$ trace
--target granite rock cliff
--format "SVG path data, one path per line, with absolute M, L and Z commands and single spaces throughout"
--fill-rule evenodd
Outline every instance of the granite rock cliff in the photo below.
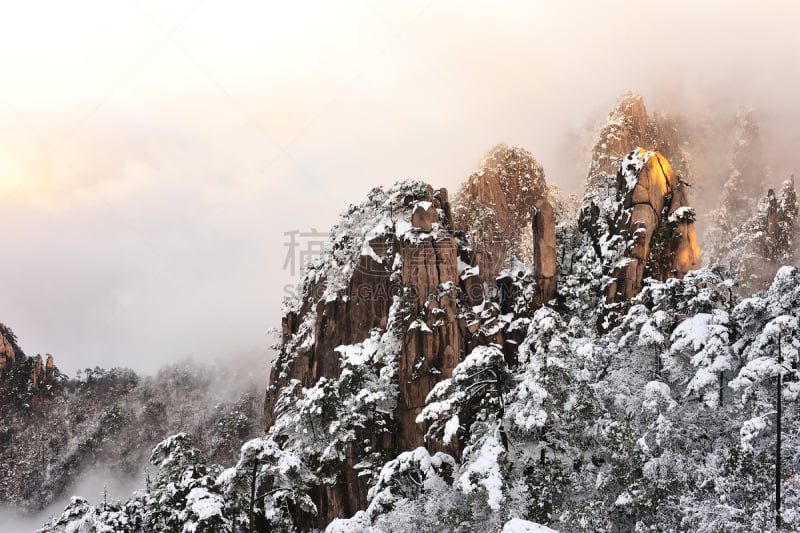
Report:
M 464 234 L 472 250 L 472 263 L 478 267 L 478 280 L 491 286 L 502 269 L 508 266 L 512 257 L 533 264 L 539 288 L 538 302 L 545 303 L 556 295 L 556 268 L 555 219 L 553 205 L 553 193 L 547 183 L 543 168 L 527 150 L 500 144 L 489 151 L 482 161 L 479 169 L 471 175 L 456 195 L 454 213 L 454 228 Z
M 639 293 L 646 276 L 661 280 L 672 277 L 682 277 L 686 272 L 700 267 L 700 249 L 694 225 L 696 216 L 689 203 L 687 177 L 690 171 L 689 158 L 686 148 L 686 136 L 678 127 L 679 121 L 663 114 L 648 115 L 642 96 L 626 95 L 621 98 L 612 110 L 593 150 L 583 207 L 579 219 L 579 227 L 593 248 L 596 257 L 611 280 L 606 292 L 606 302 L 622 304 Z
M 489 267 L 455 228 L 447 191 L 414 181 L 402 182 L 387 190 L 374 189 L 363 204 L 351 206 L 333 232 L 322 258 L 308 269 L 297 297 L 285 303 L 280 354 L 274 366 L 265 400 L 264 430 L 277 442 L 289 443 L 304 422 L 289 413 L 302 410 L 302 401 L 292 391 L 303 389 L 306 399 L 324 387 L 335 388 L 343 402 L 350 402 L 350 359 L 363 356 L 371 339 L 379 339 L 384 356 L 374 357 L 373 382 L 385 380 L 385 388 L 374 393 L 384 399 L 379 410 L 370 406 L 355 431 L 342 436 L 333 446 L 343 446 L 329 465 L 319 461 L 317 468 L 329 482 L 318 485 L 310 494 L 318 511 L 315 516 L 299 513 L 296 522 L 308 527 L 319 527 L 336 517 L 349 516 L 366 506 L 370 478 L 364 465 L 374 456 L 387 457 L 422 446 L 458 455 L 460 442 L 444 443 L 426 437 L 427 424 L 417 421 L 431 390 L 440 381 L 450 377 L 455 366 L 476 346 L 497 345 L 511 362 L 524 331 L 512 331 L 510 311 L 522 300 L 531 309 L 555 292 L 555 239 L 552 208 L 545 197 L 545 183 L 539 180 L 537 194 L 519 190 L 512 194 L 504 193 L 500 183 L 518 183 L 499 171 L 494 178 L 470 181 L 478 200 L 497 202 L 501 234 L 509 236 L 524 208 L 527 232 L 534 237 L 536 274 L 529 268 L 500 265 Z M 329 419 L 323 416 L 319 423 L 335 429 L 337 416 Z M 523 173 L 542 172 L 525 161 Z M 486 290 L 488 279 L 497 290 Z
M 640 293 L 645 276 L 661 280 L 673 277 L 682 278 L 688 271 L 700 268 L 700 251 L 694 226 L 695 212 L 689 205 L 685 184 L 674 172 L 668 161 L 659 153 L 636 148 L 624 159 L 619 171 L 617 181 L 617 200 L 621 207 L 614 226 L 626 244 L 624 256 L 615 267 L 614 274 L 607 296 L 609 302 L 625 302 Z

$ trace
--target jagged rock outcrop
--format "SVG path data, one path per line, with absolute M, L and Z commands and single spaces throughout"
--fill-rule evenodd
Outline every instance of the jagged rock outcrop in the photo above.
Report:
M 555 298 L 557 287 L 557 248 L 555 228 L 555 214 L 551 203 L 546 199 L 542 198 L 534 204 L 534 213 L 532 222 L 533 228 L 533 261 L 534 273 L 538 290 L 535 301 L 539 304 L 544 304 Z
M 375 188 L 366 204 L 352 207 L 340 225 L 334 228 L 330 252 L 306 274 L 300 298 L 288 306 L 283 319 L 282 351 L 274 368 L 265 401 L 265 429 L 269 431 L 279 415 L 280 394 L 294 379 L 307 388 L 325 378 L 335 378 L 341 375 L 341 358 L 337 347 L 355 344 L 369 338 L 373 331 L 395 327 L 401 352 L 397 354 L 397 379 L 399 389 L 389 431 L 371 428 L 358 437 L 369 441 L 368 449 L 389 452 L 413 449 L 424 444 L 425 428 L 415 423 L 429 392 L 439 380 L 449 376 L 463 356 L 466 323 L 458 307 L 465 294 L 459 286 L 459 253 L 464 251 L 451 230 L 452 224 L 447 191 L 417 182 L 405 182 L 386 192 Z M 354 446 L 349 448 L 336 483 L 319 487 L 313 497 L 320 511 L 309 525 L 321 526 L 335 517 L 348 516 L 366 506 L 366 482 L 355 467 L 363 458 Z
M 618 173 L 616 189 L 620 210 L 614 225 L 626 244 L 624 255 L 615 268 L 613 280 L 609 288 L 607 298 L 609 302 L 627 301 L 640 292 L 645 276 L 663 280 L 669 277 L 681 278 L 690 270 L 700 268 L 700 251 L 694 226 L 694 210 L 689 206 L 685 185 L 664 156 L 659 153 L 637 148 L 625 157 Z
M 511 256 L 533 263 L 536 277 L 541 280 L 542 294 L 539 299 L 544 303 L 555 296 L 556 282 L 555 225 L 550 191 L 542 167 L 527 150 L 500 144 L 489 151 L 481 163 L 481 168 L 470 176 L 457 195 L 454 213 L 454 227 L 468 236 L 472 251 L 470 263 L 478 267 L 472 282 L 492 284 Z M 472 303 L 477 304 L 480 300 L 476 297 Z M 537 220 L 535 213 L 542 213 Z
M 658 263 L 662 268 L 657 279 L 664 279 L 672 277 L 681 278 L 690 271 L 701 267 L 701 252 L 695 227 L 696 215 L 695 210 L 690 207 L 685 183 L 679 179 L 677 185 L 672 191 L 672 196 L 667 214 L 667 225 L 670 235 L 666 247 L 666 253 Z M 663 270 L 666 266 L 669 270 Z
M 3 324 L 0 324 L 0 407 L 19 399 L 24 402 L 38 402 L 48 391 L 48 386 L 53 384 L 56 371 L 53 356 L 48 353 L 44 361 L 41 355 L 30 357 L 26 356 L 19 346 L 12 330 Z
M 320 527 L 336 517 L 349 516 L 366 507 L 371 460 L 424 446 L 433 451 L 445 449 L 457 456 L 462 443 L 444 444 L 425 437 L 428 420 L 420 415 L 430 392 L 476 347 L 494 345 L 500 348 L 507 364 L 516 364 L 518 348 L 526 332 L 511 323 L 555 298 L 558 267 L 555 208 L 541 166 L 524 150 L 500 145 L 489 153 L 478 172 L 461 188 L 452 215 L 447 193 L 420 182 L 402 182 L 388 190 L 374 189 L 364 203 L 352 206 L 332 230 L 330 242 L 319 261 L 308 268 L 298 295 L 285 306 L 280 350 L 265 398 L 264 424 L 267 438 L 304 456 L 320 481 L 309 493 L 318 511 L 316 516 L 297 510 L 294 522 L 308 528 Z M 637 188 L 638 172 L 618 201 L 620 216 L 626 212 L 637 224 L 646 208 L 655 213 L 646 228 L 646 242 L 639 243 L 642 265 L 632 269 L 631 291 L 640 286 L 643 274 L 655 270 L 649 265 L 652 236 L 660 228 L 672 228 L 661 255 L 671 258 L 666 274 L 680 276 L 695 264 L 693 227 L 682 182 L 670 171 L 655 175 L 660 155 L 652 161 Z M 347 432 L 316 451 L 308 451 L 309 443 L 296 436 L 301 432 L 328 437 L 343 429 L 350 414 L 330 405 L 316 405 L 322 398 L 337 397 L 350 406 L 353 397 L 381 397 L 382 408 L 370 407 Z M 363 380 L 382 390 L 351 391 L 352 359 L 372 361 L 376 374 Z M 639 235 L 629 223 L 614 219 L 617 242 L 629 233 Z M 512 260 L 513 255 L 533 266 Z
M 786 180 L 778 192 L 771 188 L 757 204 L 755 212 L 751 217 L 741 224 L 722 255 L 714 258 L 714 262 L 726 266 L 739 283 L 739 290 L 746 294 L 762 289 L 775 275 L 780 266 L 795 263 L 798 259 L 795 244 L 798 233 L 798 202 L 793 175 L 790 180 Z
M 290 379 L 296 379 L 305 385 L 313 384 L 318 378 L 336 376 L 340 371 L 337 347 L 358 342 L 368 337 L 372 328 L 386 328 L 393 297 L 403 296 L 408 316 L 421 317 L 428 327 L 437 323 L 435 334 L 426 328 L 413 331 L 403 340 L 408 356 L 400 367 L 401 381 L 407 388 L 401 396 L 407 404 L 399 408 L 401 420 L 413 419 L 423 403 L 429 387 L 411 379 L 416 361 L 426 355 L 430 361 L 437 358 L 445 372 L 457 364 L 458 356 L 451 347 L 460 345 L 459 331 L 455 324 L 457 299 L 453 289 L 458 283 L 458 247 L 454 236 L 448 231 L 450 206 L 446 189 L 435 190 L 428 186 L 416 186 L 402 193 L 393 215 L 398 218 L 396 229 L 387 224 L 376 229 L 374 235 L 365 235 L 364 248 L 357 246 L 359 253 L 355 267 L 349 280 L 342 280 L 338 290 L 331 287 L 331 280 L 323 275 L 303 289 L 307 296 L 298 308 L 289 310 L 283 318 L 283 343 L 288 348 L 300 348 L 291 365 L 293 373 L 282 376 L 274 371 L 266 405 L 273 405 L 275 392 Z M 399 440 L 411 446 L 422 443 L 417 428 L 400 431 Z M 293 338 L 310 332 L 303 329 L 313 323 L 313 345 L 296 347 L 292 343 Z M 265 409 L 265 427 L 270 427 L 274 419 L 272 409 Z M 344 235 L 340 246 L 350 246 L 350 236 Z M 410 211 L 410 224 L 401 219 L 404 211 Z
M 709 243 L 708 264 L 725 266 L 737 281 L 739 293 L 749 294 L 765 287 L 773 278 L 781 265 L 795 263 L 797 259 L 793 243 L 797 234 L 797 198 L 793 176 L 784 182 L 779 191 L 765 186 L 768 178 L 759 125 L 754 113 L 749 111 L 738 113 L 733 124 L 730 142 L 731 148 L 730 163 L 718 207 L 707 215 L 708 229 L 704 240 Z
M 354 428 L 330 445 L 344 447 L 334 455 L 325 444 L 324 461 L 315 455 L 309 461 L 320 469 L 320 478 L 326 479 L 310 492 L 319 513 L 313 516 L 298 512 L 297 522 L 308 528 L 320 527 L 336 517 L 350 516 L 366 506 L 369 477 L 363 471 L 372 456 L 389 457 L 421 446 L 458 455 L 462 443 L 425 439 L 429 422 L 417 421 L 430 392 L 441 380 L 451 377 L 453 370 L 475 346 L 498 345 L 509 362 L 513 361 L 526 330 L 511 328 L 511 316 L 520 316 L 555 296 L 555 239 L 552 207 L 545 198 L 532 199 L 527 217 L 528 230 L 534 243 L 536 271 L 518 262 L 491 281 L 503 288 L 486 294 L 473 248 L 455 233 L 447 191 L 419 182 L 402 182 L 388 190 L 374 189 L 365 203 L 351 207 L 333 229 L 330 242 L 319 262 L 309 267 L 297 297 L 287 303 L 284 313 L 280 354 L 274 366 L 265 400 L 264 423 L 267 436 L 282 444 L 296 437 L 303 406 L 333 389 L 341 394 L 362 397 L 368 392 L 350 390 L 349 354 L 362 354 L 371 339 L 380 339 L 380 357 L 370 382 L 380 387 L 383 408 L 370 407 Z M 346 413 L 314 422 L 311 431 L 336 431 Z M 528 191 L 517 191 L 513 205 Z
M 17 345 L 16 340 L 13 334 L 4 324 L 0 323 L 0 378 L 14 365 L 19 354 L 21 353 Z
M 421 446 L 436 452 L 452 441 L 452 456 L 472 453 L 459 432 L 489 419 L 459 404 L 499 402 L 501 419 L 506 414 L 500 384 L 507 369 L 531 362 L 531 339 L 540 344 L 545 367 L 552 347 L 560 343 L 566 352 L 576 349 L 547 332 L 563 309 L 572 316 L 568 326 L 588 330 L 591 322 L 614 324 L 611 316 L 626 310 L 647 279 L 681 278 L 700 265 L 700 252 L 684 177 L 690 171 L 676 122 L 661 115 L 648 116 L 640 96 L 627 96 L 618 103 L 594 152 L 587 194 L 588 205 L 580 219 L 584 235 L 572 230 L 568 253 L 584 255 L 561 272 L 564 285 L 554 310 L 540 307 L 556 295 L 559 246 L 556 236 L 555 211 L 541 168 L 526 151 L 502 146 L 495 148 L 460 191 L 451 217 L 447 193 L 418 182 L 404 182 L 386 191 L 375 188 L 365 203 L 350 208 L 332 231 L 330 243 L 320 261 L 308 269 L 298 298 L 288 303 L 284 316 L 282 342 L 265 401 L 265 450 L 274 444 L 306 474 L 313 505 L 288 511 L 299 528 L 321 527 L 335 517 L 350 516 L 367 505 L 366 492 L 384 458 Z M 475 388 L 488 387 L 495 394 L 473 399 L 469 379 L 482 381 Z M 541 437 L 549 422 L 536 423 L 526 411 L 527 425 Z M 765 211 L 767 228 L 779 227 L 777 209 Z M 495 446 L 508 449 L 506 430 L 498 426 Z M 257 489 L 267 494 L 278 486 L 272 474 Z M 479 348 L 491 345 L 491 356 L 481 357 Z M 425 426 L 433 420 L 446 420 L 445 427 Z M 373 497 L 371 506 L 382 506 L 386 500 Z M 285 490 L 294 490 L 291 480 L 283 480 Z M 513 254 L 531 265 L 510 259 Z
M 53 356 L 51 354 L 47 354 L 44 363 L 41 355 L 37 354 L 34 358 L 34 368 L 31 378 L 31 382 L 34 387 L 41 385 L 44 385 L 52 381 L 55 369 Z
M 686 135 L 681 132 L 678 127 L 680 120 L 665 114 L 655 113 L 648 116 L 643 97 L 636 94 L 626 94 L 619 99 L 610 113 L 597 142 L 592 151 L 592 157 L 587 182 L 587 196 L 614 197 L 617 172 L 625 156 L 638 145 L 660 152 L 677 167 L 688 180 L 690 171 L 687 155 L 684 150 Z
M 678 127 L 680 120 L 661 114 L 647 115 L 643 97 L 628 93 L 617 102 L 593 150 L 586 191 L 578 225 L 605 271 L 612 279 L 606 295 L 609 303 L 626 301 L 639 292 L 644 278 L 682 277 L 687 271 L 699 267 L 699 248 L 694 223 L 695 215 L 688 202 L 685 177 L 690 172 L 689 159 L 684 147 L 687 137 Z
M 643 97 L 635 94 L 626 94 L 619 99 L 610 113 L 594 147 L 586 184 L 583 207 L 579 217 L 579 230 L 589 237 L 597 255 L 606 264 L 610 264 L 614 258 L 605 257 L 609 247 L 601 241 L 614 231 L 613 220 L 617 213 L 617 175 L 624 158 L 638 146 L 661 153 L 681 174 L 686 181 L 690 178 L 689 157 L 685 151 L 686 137 L 678 128 L 680 120 L 664 114 L 648 115 Z

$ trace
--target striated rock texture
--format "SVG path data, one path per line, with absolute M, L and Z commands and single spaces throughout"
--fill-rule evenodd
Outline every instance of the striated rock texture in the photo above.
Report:
M 407 314 L 432 324 L 444 316 L 435 333 L 428 335 L 416 330 L 405 338 L 405 349 L 410 355 L 410 363 L 414 363 L 422 352 L 439 355 L 442 369 L 453 368 L 459 357 L 447 347 L 460 345 L 459 331 L 455 324 L 456 296 L 454 289 L 458 281 L 458 248 L 455 238 L 449 230 L 449 203 L 446 189 L 434 190 L 429 186 L 415 185 L 398 191 L 393 213 L 399 220 L 379 219 L 384 213 L 380 206 L 371 214 L 376 225 L 364 237 L 365 243 L 350 242 L 350 235 L 343 234 L 334 242 L 331 256 L 345 263 L 347 252 L 355 253 L 355 266 L 349 278 L 346 268 L 336 272 L 313 271 L 320 276 L 311 279 L 307 274 L 303 291 L 306 297 L 287 310 L 283 318 L 283 343 L 285 355 L 291 356 L 291 373 L 273 373 L 267 400 L 268 406 L 273 404 L 276 391 L 292 378 L 308 386 L 320 378 L 338 375 L 340 368 L 337 347 L 358 342 L 369 337 L 374 328 L 386 328 L 394 297 L 402 297 Z M 413 364 L 400 366 L 401 380 L 407 387 L 402 396 L 407 405 L 400 407 L 401 419 L 416 417 L 414 411 L 423 405 L 427 388 L 416 380 L 409 380 L 414 373 Z M 399 441 L 419 445 L 421 438 L 415 430 L 399 434 Z M 266 409 L 264 426 L 269 428 L 274 420 L 272 410 Z M 410 223 L 402 219 L 403 213 L 411 212 Z M 310 340 L 310 344 L 296 345 L 299 339 Z M 288 366 L 284 358 L 277 363 L 277 367 Z M 365 215 L 352 209 L 348 214 Z M 381 193 L 373 191 L 373 198 Z
M 545 303 L 555 296 L 556 280 L 555 223 L 550 192 L 542 167 L 527 150 L 500 144 L 489 151 L 481 163 L 480 169 L 471 175 L 456 195 L 454 213 L 454 228 L 467 234 L 472 251 L 471 264 L 478 266 L 476 282 L 486 282 L 490 287 L 502 269 L 506 267 L 511 256 L 527 262 L 533 261 L 535 274 L 543 291 L 539 299 Z
M 617 176 L 617 202 L 621 205 L 613 228 L 626 244 L 623 258 L 617 263 L 607 296 L 609 302 L 627 301 L 639 293 L 645 276 L 661 280 L 672 277 L 682 278 L 687 272 L 700 267 L 700 251 L 694 226 L 695 214 L 689 204 L 685 185 L 664 156 L 659 153 L 636 148 L 624 159 Z
M 478 267 L 471 249 L 455 235 L 447 190 L 408 180 L 387 190 L 373 189 L 365 203 L 352 206 L 332 230 L 330 240 L 319 262 L 309 267 L 297 296 L 285 304 L 279 357 L 274 365 L 265 399 L 264 426 L 268 438 L 299 455 L 324 481 L 310 493 L 318 512 L 314 515 L 295 510 L 295 521 L 307 528 L 321 527 L 336 517 L 349 516 L 366 507 L 372 460 L 381 465 L 399 452 L 423 446 L 458 454 L 461 442 L 447 445 L 426 438 L 427 423 L 416 423 L 430 391 L 440 380 L 450 377 L 455 366 L 476 346 L 496 344 L 511 362 L 524 330 L 510 331 L 510 311 L 518 306 L 531 309 L 534 279 L 532 271 L 523 265 L 501 272 L 496 283 L 503 286 L 502 297 L 484 296 L 482 283 L 475 283 Z M 553 210 L 546 200 L 539 199 L 536 215 L 526 217 L 542 245 L 537 258 L 549 296 L 554 291 L 555 269 L 548 266 L 554 256 Z M 307 407 L 335 391 L 343 405 Z M 298 436 L 306 431 L 318 435 L 319 450 L 313 450 Z M 364 405 L 363 398 L 375 398 Z
M 610 247 L 604 240 L 615 232 L 613 219 L 617 214 L 617 175 L 624 158 L 638 146 L 657 151 L 670 161 L 683 178 L 688 180 L 690 176 L 689 162 L 691 158 L 686 150 L 688 137 L 683 132 L 686 128 L 681 129 L 682 121 L 664 114 L 648 115 L 643 97 L 635 94 L 626 94 L 619 99 L 610 113 L 594 147 L 586 184 L 583 207 L 579 217 L 579 230 L 588 236 L 597 256 L 608 266 L 616 259 L 607 255 Z

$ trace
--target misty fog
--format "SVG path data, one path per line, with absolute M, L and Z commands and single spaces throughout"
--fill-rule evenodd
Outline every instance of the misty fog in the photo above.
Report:
M 102 502 L 104 497 L 111 501 L 119 500 L 124 501 L 136 490 L 141 489 L 144 473 L 138 477 L 116 477 L 105 470 L 97 471 L 86 471 L 77 479 L 71 490 L 71 494 L 78 494 L 92 502 Z M 33 515 L 22 514 L 13 509 L 0 508 L 0 531 L 11 533 L 34 531 L 38 530 L 50 517 L 60 515 L 73 496 L 64 496 L 40 512 Z
M 96 372 L 92 378 L 84 374 L 62 389 L 54 399 L 39 406 L 35 413 L 20 421 L 12 414 L 2 424 L 14 428 L 11 446 L 5 447 L 1 456 L 5 482 L 29 481 L 34 489 L 30 499 L 5 503 L 6 507 L 0 509 L 0 531 L 34 531 L 51 517 L 60 515 L 70 500 L 69 495 L 79 495 L 93 503 L 108 501 L 126 501 L 134 491 L 144 489 L 147 479 L 157 479 L 159 469 L 149 462 L 151 450 L 163 439 L 180 432 L 186 432 L 206 459 L 234 465 L 243 441 L 256 436 L 261 432 L 265 364 L 263 358 L 237 354 L 233 361 L 229 358 L 204 361 L 183 360 L 162 366 L 154 376 L 135 377 L 124 373 Z M 52 455 L 46 477 L 40 478 L 40 454 L 46 448 Z M 116 428 L 108 415 L 116 412 L 123 423 Z

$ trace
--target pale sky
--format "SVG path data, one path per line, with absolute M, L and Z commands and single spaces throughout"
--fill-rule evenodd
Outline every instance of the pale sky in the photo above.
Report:
M 485 151 L 500 141 L 528 148 L 543 164 L 549 180 L 574 191 L 585 178 L 590 153 L 570 150 L 587 126 L 604 117 L 619 95 L 629 90 L 642 93 L 650 110 L 698 111 L 752 105 L 761 117 L 776 175 L 792 172 L 800 136 L 800 31 L 800 3 L 788 2 L 519 1 L 294 2 L 98 0 L 4 2 L 0 14 L 0 279 L 0 320 L 14 329 L 28 354 L 53 352 L 58 366 L 69 373 L 87 366 L 126 366 L 145 372 L 190 355 L 200 359 L 264 353 L 272 340 L 264 331 L 277 326 L 284 287 L 300 277 L 284 270 L 286 231 L 327 231 L 348 204 L 362 200 L 371 187 L 413 177 L 453 189 L 469 175 Z

